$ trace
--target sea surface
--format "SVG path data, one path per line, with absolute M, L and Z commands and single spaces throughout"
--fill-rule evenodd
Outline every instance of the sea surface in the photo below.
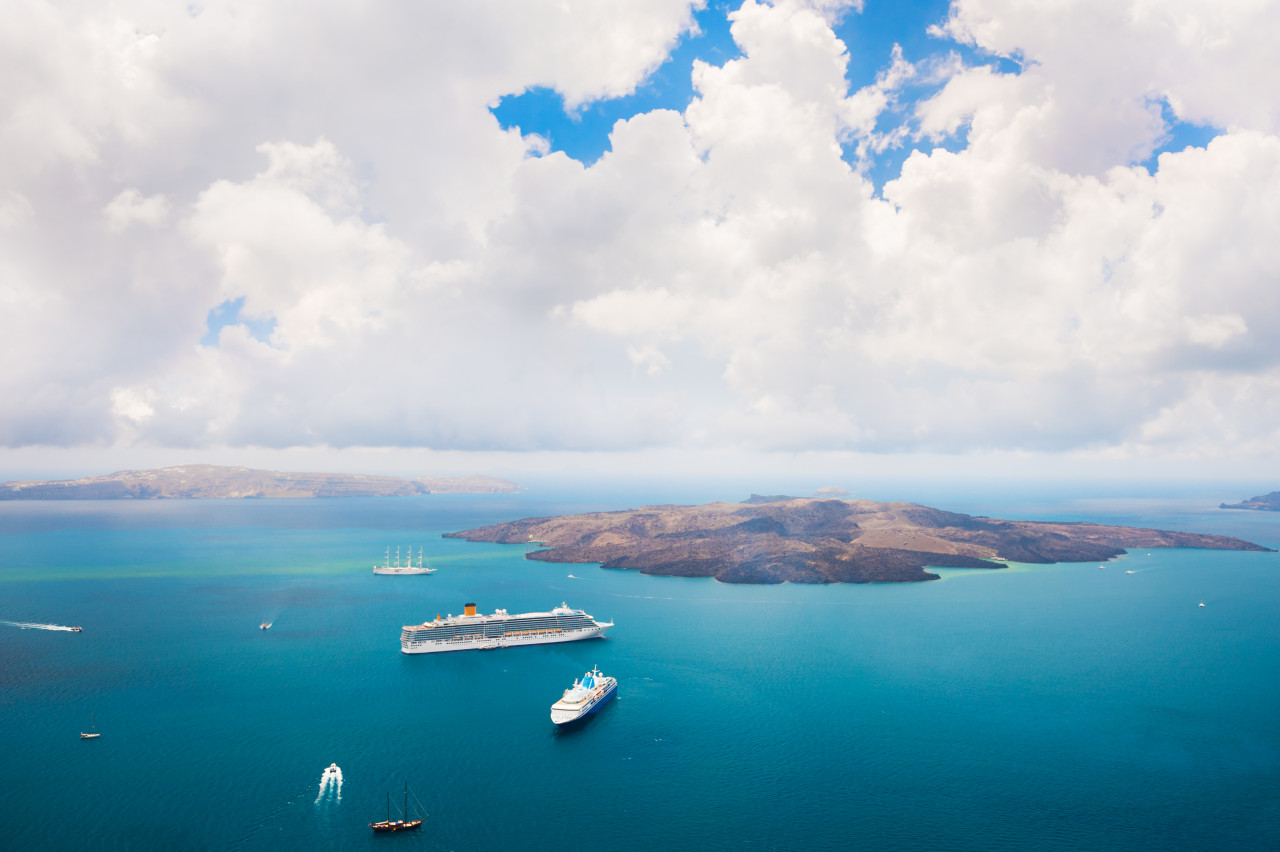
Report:
M 445 531 L 528 516 L 634 506 L 662 495 L 531 494 L 336 500 L 0 503 L 0 847 L 7 849 L 202 849 L 645 850 L 1183 850 L 1280 848 L 1280 554 L 1182 550 L 1137 551 L 1112 562 L 941 572 L 943 580 L 918 585 L 740 586 L 524 560 L 525 547 L 441 539 Z M 399 653 L 400 625 L 461 611 L 472 600 L 482 609 L 545 610 L 563 602 L 617 623 L 606 640 L 497 651 L 408 656 Z M 1280 548 L 1280 515 L 1219 510 L 1200 500 L 1107 498 L 1004 503 L 996 496 L 943 507 L 994 516 L 1088 520 L 1230 534 Z M 550 704 L 593 664 L 619 680 L 619 698 L 577 729 L 559 730 L 549 720 Z M 407 782 L 429 816 L 417 834 L 374 836 L 366 823 L 383 818 Z M 373 576 L 387 548 L 423 548 L 436 574 L 404 577 Z M 321 772 L 335 761 L 344 782 L 321 788 Z M 92 720 L 102 738 L 81 741 Z

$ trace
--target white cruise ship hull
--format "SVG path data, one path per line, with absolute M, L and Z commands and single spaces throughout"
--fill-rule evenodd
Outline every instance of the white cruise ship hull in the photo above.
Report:
M 551 707 L 551 720 L 558 726 L 572 723 L 590 716 L 615 697 L 617 690 L 617 679 L 609 678 L 605 686 L 581 704 L 575 704 L 563 699 Z
M 430 568 L 423 568 L 391 567 L 380 566 L 373 568 L 373 574 L 378 575 L 416 575 L 432 573 L 438 569 Z
M 474 636 L 460 637 L 446 640 L 402 641 L 402 652 L 408 654 L 417 654 L 472 650 L 492 650 L 500 648 L 568 642 L 602 637 L 609 625 L 604 625 L 593 628 L 556 632 L 530 636 L 510 636 L 496 637 Z

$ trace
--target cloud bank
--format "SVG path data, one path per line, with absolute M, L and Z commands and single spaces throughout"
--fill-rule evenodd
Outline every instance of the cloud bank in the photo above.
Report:
M 934 27 L 935 56 L 886 55 L 874 84 L 851 86 L 837 23 L 856 26 L 860 4 L 748 0 L 729 12 L 740 58 L 693 64 L 694 101 L 618 121 L 602 158 L 588 166 L 493 118 L 498 98 L 539 86 L 561 92 L 567 109 L 635 91 L 692 29 L 698 2 L 252 3 L 18 3 L 0 41 L 0 137 L 0 446 L 426 447 L 441 450 L 625 450 L 651 448 L 896 452 L 1095 451 L 1132 454 L 1274 453 L 1280 409 L 1280 89 L 1256 84 L 1280 73 L 1268 35 L 1280 30 L 1280 5 L 1258 2 L 957 0 Z M 1175 121 L 1215 128 L 1208 145 L 1163 152 Z M 875 159 L 906 146 L 917 148 L 879 189 L 866 176 Z M 237 303 L 233 321 L 210 334 L 209 317 Z M 1007 63 L 961 61 L 960 47 Z

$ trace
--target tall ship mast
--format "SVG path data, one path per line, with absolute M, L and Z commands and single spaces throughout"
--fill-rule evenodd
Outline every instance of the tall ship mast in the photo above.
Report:
M 413 563 L 412 546 L 408 550 L 408 555 L 404 565 L 401 564 L 400 550 L 397 546 L 397 558 L 394 566 L 390 560 L 390 549 L 388 545 L 384 564 L 380 566 L 373 566 L 373 573 L 379 575 L 414 575 L 434 573 L 437 569 L 430 567 L 425 561 L 421 547 L 419 548 L 418 563 L 415 567 Z
M 422 817 L 411 818 L 411 814 L 408 807 L 409 791 L 406 781 L 404 793 L 404 808 L 401 814 L 402 818 L 398 820 L 391 820 L 391 805 L 390 794 L 387 795 L 387 820 L 369 824 L 371 829 L 375 832 L 387 832 L 405 830 L 414 830 L 420 827 L 424 821 Z M 415 803 L 418 797 L 414 796 Z
M 460 650 L 488 650 L 507 647 L 565 642 L 604 637 L 605 631 L 613 626 L 613 622 L 599 622 L 582 610 L 571 609 L 564 603 L 549 612 L 511 614 L 500 608 L 489 615 L 479 614 L 475 603 L 466 603 L 463 615 L 443 618 L 437 615 L 435 620 L 403 627 L 401 635 L 402 652 L 408 654 L 432 653 Z

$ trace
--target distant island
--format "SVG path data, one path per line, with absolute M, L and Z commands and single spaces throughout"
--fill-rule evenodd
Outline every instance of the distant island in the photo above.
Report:
M 1243 509 L 1269 511 L 1280 511 L 1280 490 L 1263 495 L 1252 497 L 1240 503 L 1234 504 L 1221 503 L 1219 508 L 1226 509 Z
M 0 484 L 0 500 L 157 499 L 191 499 L 369 497 L 422 495 L 433 493 L 512 493 L 522 488 L 515 483 L 495 477 L 476 475 L 406 479 L 388 476 L 335 473 L 292 473 L 226 466 L 197 464 L 151 470 L 127 471 L 63 481 L 19 481 Z
M 651 506 L 626 511 L 527 519 L 446 534 L 450 538 L 499 543 L 539 543 L 546 548 L 526 553 L 528 559 L 560 563 L 601 563 L 603 568 L 636 569 L 645 574 L 714 578 L 723 582 L 747 584 L 913 582 L 938 579 L 924 567 L 999 568 L 1002 561 L 1037 563 L 1104 561 L 1124 553 L 1126 548 L 1161 548 L 1182 547 L 1254 551 L 1271 550 L 1244 540 L 1220 536 L 1081 523 L 1010 521 L 961 514 L 909 503 L 751 495 L 745 503 L 714 503 L 698 506 Z

